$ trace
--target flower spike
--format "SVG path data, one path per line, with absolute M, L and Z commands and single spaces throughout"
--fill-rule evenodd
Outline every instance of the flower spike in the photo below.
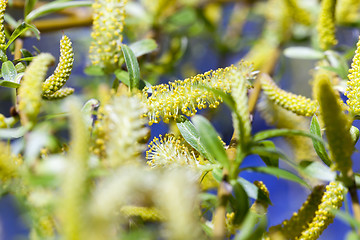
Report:
M 359 115 L 360 113 L 360 60 L 360 36 L 357 45 L 357 49 L 351 65 L 351 69 L 349 70 L 347 86 L 345 94 L 348 98 L 346 102 L 350 109 L 350 113 L 353 115 Z
M 265 76 L 261 78 L 262 89 L 269 99 L 274 102 L 278 105 L 298 115 L 307 116 L 312 116 L 316 112 L 317 108 L 317 103 L 314 101 L 303 96 L 287 92 L 279 88 L 273 81 L 270 77 L 265 75 Z
M 151 87 L 152 95 L 148 98 L 147 88 L 144 88 L 143 93 L 143 99 L 148 109 L 149 124 L 158 123 L 161 117 L 167 123 L 171 118 L 175 119 L 182 114 L 189 116 L 194 116 L 198 109 L 203 109 L 208 107 L 215 108 L 221 103 L 223 99 L 204 87 L 211 88 L 222 91 L 230 94 L 232 81 L 235 80 L 230 76 L 235 72 L 240 71 L 245 76 L 250 76 L 252 72 L 242 71 L 241 63 L 239 67 L 233 65 L 225 68 L 220 68 L 215 71 L 209 71 L 203 74 L 199 74 L 193 77 L 182 80 L 177 80 L 168 84 L 162 84 Z M 243 77 L 244 81 L 247 77 Z
M 323 196 L 321 200 L 321 204 L 319 206 L 317 211 L 315 212 L 315 216 L 310 224 L 309 224 L 307 230 L 303 231 L 299 239 L 300 240 L 313 240 L 317 239 L 326 228 L 333 222 L 335 215 L 330 211 L 333 209 L 338 209 L 341 207 L 344 197 L 345 192 L 346 194 L 346 188 L 339 182 L 330 182 L 326 187 L 326 191 Z
M 320 45 L 321 49 L 326 50 L 330 49 L 333 46 L 337 44 L 337 41 L 335 37 L 335 8 L 336 0 L 323 0 L 321 4 L 321 10 L 317 24 L 317 29 L 319 37 Z
M 4 27 L 4 17 L 6 6 L 8 1 L 6 0 L 0 0 L 0 50 L 5 50 L 6 42 Z
M 74 89 L 72 88 L 65 88 L 61 89 L 52 94 L 48 95 L 42 95 L 43 99 L 50 100 L 55 100 L 62 99 L 68 96 L 69 96 L 74 93 Z
M 64 86 L 70 75 L 73 67 L 74 55 L 71 40 L 64 34 L 60 42 L 60 59 L 58 64 L 54 72 L 51 76 L 47 78 L 43 84 L 43 94 L 42 94 L 45 99 L 53 99 L 52 95 L 62 88 Z M 64 91 L 56 95 L 59 96 L 64 96 Z M 69 96 L 69 90 L 65 91 Z
M 35 57 L 26 70 L 24 74 L 23 79 L 19 88 L 18 97 L 18 109 L 20 114 L 20 118 L 23 125 L 25 125 L 30 122 L 30 123 L 34 123 L 39 112 L 40 112 L 41 102 L 41 91 L 42 84 L 45 78 L 48 67 L 54 60 L 53 56 L 47 53 L 42 53 Z
M 119 61 L 121 54 L 122 33 L 124 25 L 125 13 L 124 7 L 127 1 L 125 0 L 96 0 L 92 7 L 94 11 L 93 16 L 93 31 L 91 35 L 92 41 L 89 52 L 90 53 L 89 57 L 93 65 L 98 66 L 105 70 L 105 72 L 111 72 L 119 67 Z

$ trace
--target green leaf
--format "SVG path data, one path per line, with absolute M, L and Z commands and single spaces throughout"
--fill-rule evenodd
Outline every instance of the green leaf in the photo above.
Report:
M 41 16 L 42 16 L 59 11 L 66 8 L 79 7 L 89 7 L 91 6 L 93 2 L 91 1 L 72 1 L 68 2 L 62 1 L 55 1 L 44 5 L 32 11 L 26 16 L 24 21 L 28 23 Z
M 313 145 L 315 150 L 317 154 L 320 158 L 327 166 L 331 166 L 332 163 L 326 151 L 325 147 L 323 143 L 314 139 L 312 139 Z M 317 118 L 316 115 L 314 115 L 311 121 L 310 129 L 310 133 L 311 133 L 321 138 L 322 138 L 320 126 Z
M 252 146 L 250 149 L 250 153 L 259 155 L 261 158 L 264 157 L 275 159 L 275 158 L 278 159 L 280 158 L 286 161 L 287 163 L 295 168 L 297 167 L 293 162 L 292 160 L 279 150 L 275 148 L 260 147 L 256 146 Z
M 28 130 L 24 127 L 18 127 L 20 128 L 4 129 L 0 129 L 0 139 L 13 139 L 22 137 L 27 131 Z
M 266 216 L 261 216 L 257 214 L 252 211 L 249 211 L 242 225 L 241 231 L 237 234 L 236 235 L 234 239 L 237 240 L 258 240 L 262 239 L 263 234 L 266 230 L 267 225 L 267 221 Z
M 316 135 L 303 131 L 299 130 L 287 129 L 272 129 L 268 130 L 262 131 L 254 135 L 253 140 L 256 141 L 260 141 L 265 140 L 269 138 L 284 136 L 303 136 L 311 138 L 321 142 L 324 143 L 323 139 Z
M 345 240 L 359 240 L 359 236 L 357 232 L 353 230 L 353 231 L 347 233 L 346 238 L 345 236 Z
M 89 99 L 84 105 L 81 110 L 84 117 L 85 124 L 90 128 L 92 126 L 94 119 L 94 115 L 96 114 L 95 109 L 97 109 L 98 106 L 99 108 L 100 102 L 100 101 L 96 99 Z
M 343 79 L 347 79 L 348 71 L 349 67 L 345 58 L 337 52 L 331 50 L 327 50 L 325 53 L 326 56 L 331 65 L 335 70 L 336 68 L 336 73 Z
M 249 200 L 246 192 L 242 186 L 238 181 L 233 181 L 231 182 L 233 195 L 230 196 L 229 201 L 234 213 L 235 213 L 234 219 L 234 223 L 237 224 L 241 224 L 244 219 L 250 207 L 249 204 Z
M 39 38 L 40 40 L 40 33 L 38 29 L 33 25 L 23 22 L 16 28 L 10 37 L 5 47 L 6 50 L 12 42 L 18 38 L 21 34 L 30 29 L 33 33 L 34 32 L 38 40 Z
M 279 156 L 275 154 L 274 155 L 270 154 L 271 155 L 265 154 L 261 154 L 257 153 L 261 158 L 267 166 L 279 167 Z M 271 141 L 262 141 L 259 145 L 263 146 L 266 149 L 276 150 L 275 144 Z M 260 150 L 262 149 L 258 149 L 258 151 Z
M 353 216 L 346 212 L 344 212 L 340 210 L 335 209 L 331 209 L 330 212 L 332 212 L 335 216 L 336 214 L 336 218 L 338 218 L 344 222 L 348 224 L 357 228 L 360 228 L 360 224 Z
M 128 72 L 125 71 L 121 69 L 116 69 L 114 73 L 117 79 L 119 80 L 127 86 L 129 87 L 130 83 L 129 76 Z M 145 87 L 148 87 L 150 91 L 150 92 L 147 93 L 151 93 L 151 88 L 152 85 L 148 82 L 144 80 L 140 79 L 139 85 L 139 89 L 141 90 Z
M 138 57 L 152 52 L 157 49 L 158 46 L 154 39 L 144 39 L 139 41 L 138 41 L 129 45 L 129 47 L 133 52 L 136 57 Z
M 177 120 L 177 126 L 181 134 L 187 142 L 205 158 L 209 160 L 211 163 L 215 163 L 215 160 L 209 152 L 207 152 L 205 147 L 201 141 L 200 136 L 194 125 L 187 118 L 183 116 L 180 116 Z
M 15 68 L 18 74 L 19 73 L 25 72 L 26 66 L 21 62 L 17 63 L 15 66 Z
M 135 88 L 137 88 L 139 87 L 140 77 L 140 70 L 138 62 L 136 57 L 132 50 L 126 45 L 122 44 L 121 47 L 124 57 L 126 65 L 128 70 L 129 76 L 129 82 L 130 82 L 129 86 L 131 91 Z
M 37 1 L 38 0 L 27 0 L 25 1 L 24 16 L 27 16 L 33 9 Z
M 322 59 L 326 56 L 325 55 L 323 52 L 307 47 L 289 47 L 284 50 L 284 55 L 289 58 L 302 59 L 316 59 L 314 60 Z
M 198 131 L 200 136 L 200 140 L 203 144 L 205 148 L 206 152 L 208 152 L 225 168 L 229 169 L 230 165 L 230 162 L 226 154 L 224 147 L 222 143 L 218 137 L 219 136 L 211 124 L 207 119 L 200 115 L 196 115 L 192 117 L 192 121 Z
M 247 168 L 243 168 L 242 171 L 247 171 L 258 172 L 267 174 L 271 175 L 288 180 L 299 183 L 307 187 L 309 187 L 307 183 L 302 179 L 296 175 L 286 170 L 277 168 L 275 167 L 249 167 Z
M 11 61 L 7 61 L 3 63 L 1 69 L 2 77 L 3 77 L 5 81 L 14 82 L 15 78 L 17 74 L 16 68 L 15 67 Z
M 320 162 L 314 161 L 303 161 L 299 164 L 299 168 L 301 172 L 305 175 L 310 176 L 308 177 L 319 179 L 325 181 L 334 181 L 336 177 L 336 172 L 331 171 L 329 167 L 325 165 Z
M 214 168 L 216 169 L 213 169 L 212 174 L 214 178 L 217 182 L 221 182 L 222 180 L 222 176 L 223 172 L 222 169 L 218 168 Z
M 267 195 L 259 188 L 254 184 L 250 182 L 243 178 L 239 177 L 238 177 L 237 181 L 241 184 L 244 189 L 249 197 L 254 199 L 256 200 L 260 200 L 265 202 L 268 204 L 272 205 L 271 201 Z
M 10 81 L 0 80 L 0 86 L 11 88 L 16 88 L 20 87 L 20 84 L 19 84 L 15 82 Z

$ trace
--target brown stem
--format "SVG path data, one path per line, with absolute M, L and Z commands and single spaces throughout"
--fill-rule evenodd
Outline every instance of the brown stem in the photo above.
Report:
M 226 236 L 226 221 L 225 217 L 226 213 L 226 208 L 229 196 L 230 196 L 231 192 L 229 189 L 229 184 L 227 180 L 227 170 L 224 169 L 223 174 L 223 179 L 218 189 L 218 193 L 217 195 L 218 201 L 218 205 L 215 211 L 214 216 L 214 224 L 213 239 L 216 240 L 224 240 Z

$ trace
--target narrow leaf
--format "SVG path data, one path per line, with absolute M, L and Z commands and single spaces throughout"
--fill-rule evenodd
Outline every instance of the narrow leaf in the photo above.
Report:
M 326 151 L 325 147 L 323 143 L 314 139 L 312 139 L 313 145 L 315 150 L 317 154 L 324 163 L 328 166 L 330 166 L 331 165 L 331 161 Z M 310 129 L 310 133 L 311 133 L 321 138 L 322 139 L 320 126 L 317 118 L 316 115 L 314 115 L 311 121 Z
M 24 16 L 27 16 L 33 9 L 37 1 L 38 0 L 27 0 L 25 1 Z
M 152 52 L 157 49 L 158 46 L 156 42 L 152 39 L 144 39 L 139 41 L 138 41 L 129 45 L 129 47 L 133 52 L 136 57 L 138 57 L 149 53 Z
M 303 131 L 299 130 L 287 129 L 272 129 L 268 130 L 262 131 L 254 135 L 254 141 L 260 141 L 265 140 L 269 138 L 284 136 L 303 136 L 311 138 L 321 142 L 324 143 L 323 139 L 316 135 Z
M 200 141 L 202 142 L 204 146 L 206 151 L 210 153 L 223 167 L 229 169 L 230 165 L 230 163 L 225 151 L 224 147 L 222 143 L 218 137 L 219 136 L 218 134 L 211 124 L 207 119 L 200 115 L 196 115 L 192 117 L 192 121 L 194 124 L 199 133 L 200 137 Z
M 22 137 L 27 131 L 28 130 L 24 127 L 18 127 L 20 128 L 4 129 L 0 129 L 0 139 L 13 139 Z
M 12 42 L 18 38 L 21 34 L 30 29 L 31 30 L 34 32 L 38 40 L 39 38 L 40 40 L 40 33 L 38 29 L 34 26 L 30 24 L 23 22 L 16 28 L 10 37 L 8 41 L 6 46 L 5 47 L 6 50 Z
M 246 215 L 249 210 L 249 200 L 246 192 L 240 183 L 236 181 L 232 181 L 231 183 L 233 190 L 233 195 L 230 196 L 229 201 L 232 208 L 235 214 L 234 218 L 234 222 L 235 224 L 239 224 L 243 221 L 246 216 Z
M 132 89 L 137 88 L 139 87 L 140 77 L 140 70 L 138 62 L 136 57 L 134 53 L 128 46 L 123 44 L 121 47 L 124 57 L 125 61 L 128 71 L 129 75 L 130 89 L 132 92 Z
M 319 59 L 323 59 L 325 56 L 326 55 L 322 52 L 311 48 L 305 47 L 289 47 L 284 50 L 284 55 L 289 58 L 302 59 L 315 59 L 315 60 Z
M 279 157 L 278 155 L 274 155 L 270 154 L 271 155 L 263 154 L 258 154 L 267 166 L 279 167 Z M 263 141 L 260 143 L 265 149 L 269 149 L 276 150 L 275 144 L 271 141 Z
M 267 225 L 267 221 L 266 216 L 261 216 L 257 214 L 252 211 L 249 211 L 245 219 L 240 232 L 236 235 L 234 239 L 237 240 L 258 240 L 262 239 L 263 233 L 265 232 Z
M 15 67 L 11 61 L 7 61 L 3 63 L 1 69 L 2 77 L 3 77 L 5 81 L 14 82 L 15 82 L 15 78 L 17 74 L 16 68 Z
M 77 7 L 89 7 L 91 6 L 93 2 L 91 1 L 72 1 L 68 2 L 60 1 L 54 1 L 56 2 L 51 2 L 40 7 L 30 12 L 25 18 L 25 22 L 29 23 L 30 22 L 39 17 L 42 16 L 55 12 L 59 11 L 66 8 Z
M 178 119 L 177 126 L 181 134 L 187 142 L 205 158 L 209 160 L 211 163 L 215 163 L 215 160 L 210 153 L 207 152 L 204 146 L 200 140 L 200 136 L 194 125 L 187 118 L 183 116 L 182 116 Z
M 299 183 L 307 187 L 309 187 L 307 183 L 302 179 L 296 175 L 286 170 L 273 167 L 248 167 L 250 168 L 245 168 L 241 170 L 246 171 L 258 172 L 267 174 L 271 175 L 288 180 Z
M 11 88 L 16 88 L 20 87 L 20 84 L 16 83 L 17 82 L 8 81 L 2 80 L 4 81 L 0 81 L 0 86 Z
M 331 171 L 331 169 L 327 166 L 323 164 L 320 162 L 307 161 L 303 161 L 299 164 L 300 166 L 300 170 L 303 174 L 308 176 L 312 178 L 314 178 L 325 181 L 334 181 L 336 177 L 336 172 Z

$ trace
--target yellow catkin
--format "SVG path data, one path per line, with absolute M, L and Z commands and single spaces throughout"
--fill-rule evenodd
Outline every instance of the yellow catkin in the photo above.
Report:
M 22 160 L 18 157 L 14 156 L 11 152 L 10 146 L 2 142 L 0 142 L 0 180 L 3 184 L 13 178 L 17 176 L 19 168 L 22 163 Z
M 203 86 L 221 91 L 227 93 L 231 91 L 232 78 L 228 78 L 230 71 L 239 71 L 242 66 L 232 66 L 224 68 L 220 68 L 215 71 L 210 71 L 203 74 L 199 74 L 193 77 L 182 80 L 177 80 L 168 84 L 162 84 L 151 87 L 152 95 L 148 97 L 147 88 L 143 89 L 143 102 L 145 103 L 148 110 L 147 115 L 149 119 L 149 124 L 158 123 L 162 119 L 167 123 L 171 118 L 175 119 L 181 115 L 192 116 L 197 112 L 197 109 L 203 109 L 208 107 L 215 108 L 222 102 L 222 98 L 218 96 L 208 89 L 203 88 Z M 243 73 L 248 75 L 250 73 Z
M 344 113 L 339 95 L 332 87 L 329 76 L 325 74 L 317 74 L 314 85 L 314 93 L 320 106 L 320 114 L 322 120 L 325 125 L 325 130 L 329 145 L 331 157 L 333 164 L 332 168 L 341 171 L 344 176 L 348 176 L 351 170 L 352 166 L 351 156 L 354 148 L 353 141 L 350 134 L 351 118 Z
M 321 9 L 317 23 L 317 28 L 319 40 L 320 48 L 324 50 L 328 50 L 329 49 L 333 46 L 337 44 L 337 41 L 335 35 L 336 28 L 335 27 L 335 8 L 336 0 L 322 0 L 321 5 Z
M 269 100 L 265 94 L 260 99 L 257 107 L 262 117 L 266 122 L 267 124 L 272 125 L 278 128 L 282 128 L 309 131 L 310 122 L 308 118 L 303 116 L 296 115 L 296 114 L 277 105 L 272 101 Z M 317 155 L 314 149 L 313 145 L 312 140 L 306 137 L 298 136 L 290 136 L 284 138 L 288 141 L 292 149 L 293 153 L 293 157 L 296 162 L 299 162 L 303 160 L 313 160 L 317 159 Z
M 354 56 L 352 61 L 351 68 L 349 71 L 348 77 L 349 81 L 347 82 L 347 86 L 345 94 L 348 97 L 347 104 L 349 106 L 351 115 L 355 116 L 360 114 L 360 36 L 357 44 L 357 48 L 355 52 L 355 56 Z
M 119 67 L 119 61 L 121 54 L 122 33 L 124 25 L 125 13 L 124 7 L 127 1 L 125 0 L 96 0 L 92 6 L 93 10 L 93 30 L 91 34 L 92 40 L 89 52 L 89 57 L 93 65 L 101 67 L 106 72 L 111 72 Z
M 47 78 L 43 84 L 42 88 L 43 92 L 43 98 L 50 98 L 54 97 L 54 94 L 64 86 L 70 75 L 73 67 L 74 55 L 71 40 L 64 34 L 60 42 L 60 57 L 59 62 L 53 74 Z M 64 92 L 60 93 L 55 96 L 63 96 Z M 68 90 L 67 93 L 71 93 Z
M 64 238 L 70 240 L 79 240 L 84 239 L 85 218 L 84 213 L 86 197 L 87 167 L 89 153 L 88 149 L 89 141 L 89 132 L 86 126 L 84 117 L 81 112 L 81 108 L 79 103 L 73 99 L 69 102 L 70 110 L 69 112 L 70 116 L 70 120 L 71 140 L 69 153 L 67 161 L 67 168 L 64 175 L 62 183 L 62 191 L 60 203 L 58 207 L 58 212 L 60 217 L 62 233 Z
M 233 114 L 235 133 L 236 137 L 237 135 L 242 144 L 246 144 L 250 141 L 251 131 L 250 115 L 249 110 L 248 103 L 247 90 L 247 86 L 246 81 L 250 78 L 250 74 L 252 71 L 252 66 L 245 62 L 240 63 L 238 68 L 230 70 L 226 75 L 226 78 L 231 80 L 232 84 L 231 88 L 232 88 L 231 94 L 234 100 L 236 108 L 236 114 Z
M 320 204 L 325 191 L 325 185 L 320 185 L 316 186 L 298 211 L 294 213 L 290 219 L 284 221 L 279 225 L 274 226 L 269 229 L 269 235 L 272 236 L 277 235 L 281 235 L 286 239 L 292 240 L 293 239 L 297 239 L 306 228 L 315 216 L 315 213 L 318 208 Z
M 25 125 L 29 123 L 36 123 L 36 118 L 40 111 L 41 104 L 42 84 L 45 78 L 48 67 L 49 64 L 54 61 L 53 56 L 47 53 L 41 53 L 33 59 L 33 60 L 27 68 L 25 72 L 18 91 L 18 108 L 22 124 Z
M 7 128 L 7 125 L 5 121 L 5 116 L 1 114 L 0 115 L 0 128 Z
M 50 100 L 57 100 L 62 99 L 73 94 L 75 89 L 66 87 L 66 88 L 61 89 L 52 94 L 46 95 L 42 95 L 43 99 Z
M 278 105 L 298 115 L 305 116 L 312 116 L 316 112 L 317 108 L 317 103 L 314 101 L 303 96 L 287 92 L 281 89 L 274 83 L 270 77 L 262 77 L 261 80 L 262 89 L 269 99 Z
M 336 21 L 339 23 L 344 24 L 353 23 L 359 20 L 360 16 L 359 12 L 360 10 L 360 1 L 356 0 L 337 0 L 336 11 Z
M 4 17 L 6 6 L 8 1 L 6 0 L 0 0 L 0 50 L 5 50 L 6 42 L 6 38 L 4 28 Z
M 109 140 L 106 146 L 107 159 L 108 163 L 111 167 L 117 167 L 124 164 L 134 164 L 140 162 L 139 156 L 146 146 L 138 142 L 147 135 L 148 131 L 145 126 L 146 120 L 142 117 L 146 111 L 140 99 L 136 96 L 128 96 L 126 95 L 114 96 L 110 104 L 105 106 L 105 111 L 106 131 L 109 137 Z
M 197 169 L 199 165 L 199 163 L 194 153 L 189 150 L 186 146 L 182 144 L 180 138 L 177 138 L 171 135 L 165 135 L 164 138 L 161 134 L 158 139 L 156 136 L 149 144 L 149 149 L 146 153 L 147 164 L 152 168 L 163 167 L 169 168 L 183 166 L 187 166 L 192 168 Z
M 311 17 L 309 13 L 307 11 L 300 7 L 297 0 L 285 0 L 288 10 L 291 14 L 292 17 L 295 23 L 296 22 L 305 25 L 311 25 Z
M 326 191 L 321 199 L 321 203 L 315 213 L 315 217 L 313 218 L 311 222 L 308 226 L 306 230 L 304 230 L 298 240 L 313 240 L 317 239 L 321 234 L 328 226 L 328 225 L 332 223 L 335 216 L 331 211 L 333 209 L 337 210 L 341 207 L 344 197 L 345 192 L 346 194 L 346 188 L 339 182 L 330 182 L 326 187 Z

